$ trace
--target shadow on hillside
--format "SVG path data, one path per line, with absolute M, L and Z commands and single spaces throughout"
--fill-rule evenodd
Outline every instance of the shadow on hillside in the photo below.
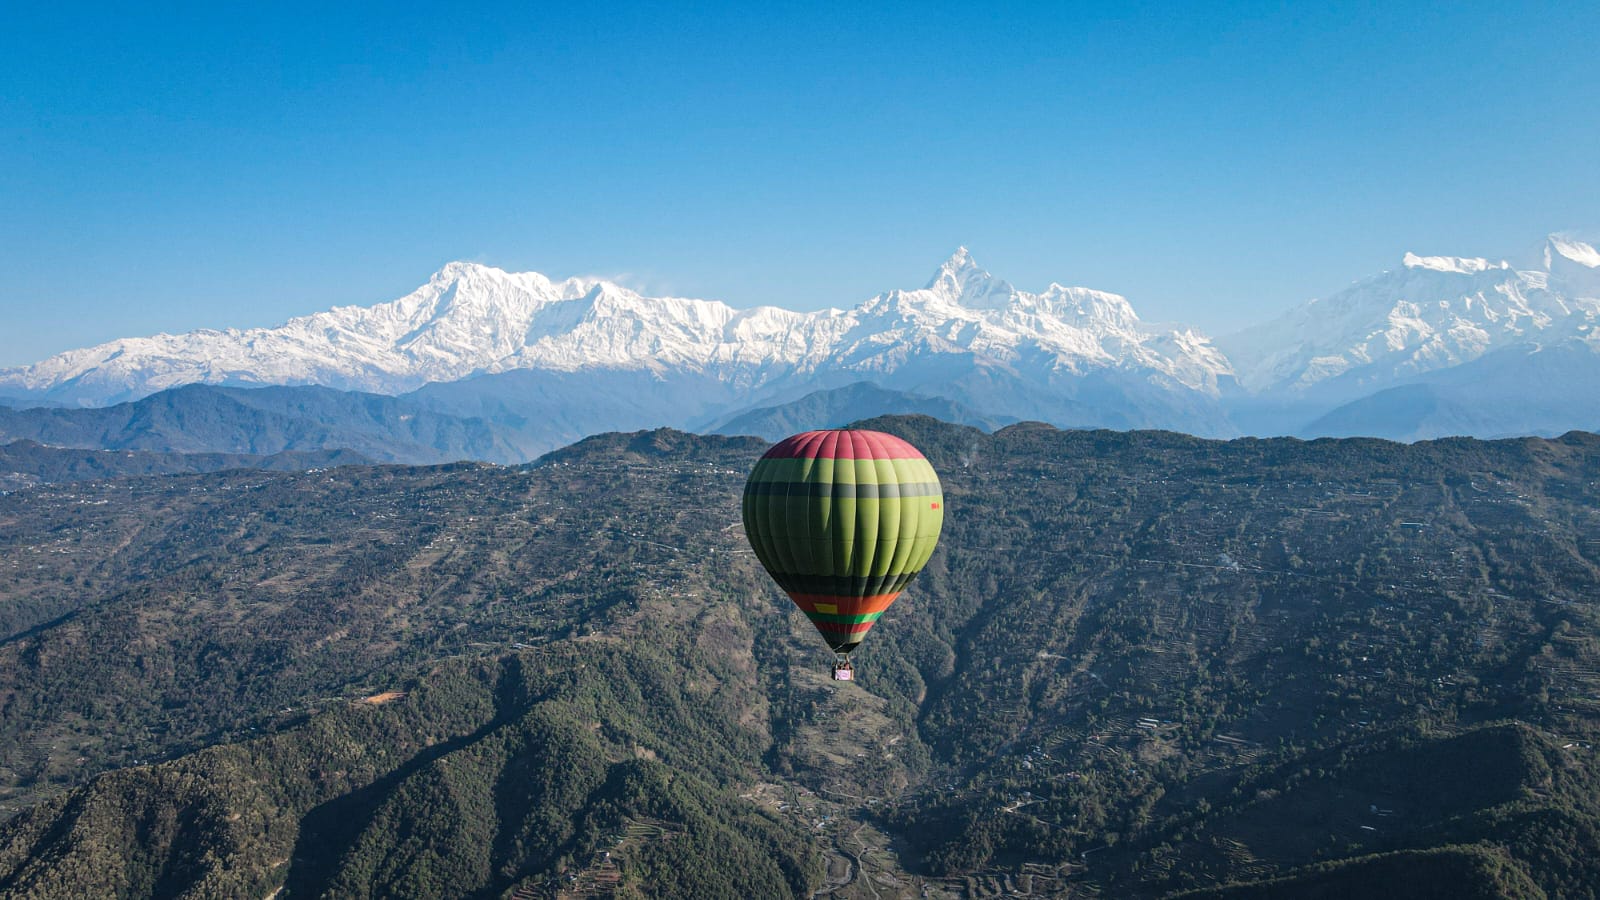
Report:
M 392 771 L 368 785 L 313 808 L 301 819 L 298 838 L 292 852 L 281 896 L 285 898 L 323 896 L 338 870 L 339 863 L 353 846 L 385 800 L 406 780 L 441 758 L 481 741 L 514 719 L 514 704 L 508 702 L 508 695 L 517 680 L 514 676 L 519 667 L 513 666 L 501 674 L 494 718 L 472 732 L 426 748 Z

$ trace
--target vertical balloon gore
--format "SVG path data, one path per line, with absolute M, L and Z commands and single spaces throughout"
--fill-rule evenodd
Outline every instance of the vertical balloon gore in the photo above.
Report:
M 916 448 L 900 438 L 876 431 L 845 429 L 802 432 L 771 447 L 750 473 L 743 496 L 742 513 L 747 536 L 760 562 L 839 654 L 851 652 L 907 584 L 927 563 L 938 539 L 943 519 L 942 489 L 934 469 Z

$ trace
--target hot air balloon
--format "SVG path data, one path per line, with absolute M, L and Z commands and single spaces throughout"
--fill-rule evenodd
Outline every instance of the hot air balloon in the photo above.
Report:
M 755 466 L 746 483 L 742 505 L 744 527 L 755 554 L 771 576 L 807 616 L 837 655 L 834 678 L 849 681 L 854 673 L 848 656 L 907 584 L 926 565 L 936 545 L 943 519 L 943 495 L 935 469 L 914 446 L 897 437 L 868 429 L 813 430 L 792 436 L 771 447 Z

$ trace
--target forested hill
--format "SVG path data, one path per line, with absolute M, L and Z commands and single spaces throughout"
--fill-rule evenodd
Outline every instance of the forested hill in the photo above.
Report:
M 370 464 L 374 461 L 350 450 L 286 451 L 270 455 L 81 449 L 52 447 L 25 439 L 0 445 L 0 491 L 13 491 L 43 484 L 104 479 L 132 475 L 170 474 L 212 472 L 232 468 L 251 468 L 287 471 Z
M 866 422 L 917 443 L 942 473 L 948 511 L 941 550 L 858 653 L 858 683 L 831 683 L 823 642 L 758 569 L 739 532 L 738 494 L 763 442 L 668 432 L 598 436 L 524 468 L 467 465 L 165 475 L 40 486 L 0 497 L 0 809 L 0 895 L 13 896 L 805 896 L 1172 895 L 1593 896 L 1600 885 L 1600 623 L 1600 437 L 1491 441 L 1204 441 L 1168 433 L 1065 432 L 1029 423 L 988 434 L 916 417 Z

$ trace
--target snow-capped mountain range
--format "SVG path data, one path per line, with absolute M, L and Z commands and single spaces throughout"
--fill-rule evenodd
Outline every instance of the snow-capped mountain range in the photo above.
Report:
M 1600 311 L 1600 255 L 1591 244 L 1568 236 L 1552 235 L 1531 267 L 1518 267 L 1505 260 L 1405 254 L 1401 268 L 1366 279 L 1329 298 L 1310 301 L 1278 319 L 1219 340 L 1245 388 L 1252 391 L 1334 389 L 1350 397 L 1399 380 L 1463 364 L 1500 349 L 1528 342 L 1551 343 L 1564 340 L 1600 342 L 1600 333 L 1594 330 Z
M 61 354 L 25 368 L 0 371 L 0 388 L 88 406 L 119 402 L 183 384 L 313 384 L 396 395 L 429 384 L 516 370 L 574 371 L 638 369 L 703 373 L 745 388 L 757 388 L 786 377 L 839 371 L 881 377 L 908 363 L 913 350 L 934 354 L 969 353 L 1004 364 L 1027 354 L 1045 354 L 1064 370 L 1079 371 L 1108 366 L 1136 367 L 1189 388 L 1215 393 L 1216 376 L 1228 370 L 1224 359 L 1193 333 L 1158 334 L 1143 327 L 1124 297 L 1054 284 L 1039 295 L 1020 291 L 980 269 L 962 247 L 921 290 L 887 292 L 852 309 L 801 313 L 769 306 L 740 311 L 718 301 L 646 296 L 609 282 L 584 278 L 555 282 L 538 273 L 510 273 L 474 263 L 451 262 L 412 294 L 371 307 L 343 307 L 291 320 L 281 327 L 128 338 Z
M 1255 327 L 1214 341 L 1192 328 L 1151 327 L 1121 295 L 1055 284 L 1033 294 L 984 272 L 961 248 L 918 290 L 892 290 L 849 308 L 798 312 L 768 306 L 739 310 L 717 301 L 642 295 L 608 281 L 510 273 L 474 263 L 451 263 L 406 297 L 369 307 L 342 307 L 292 320 L 280 327 L 129 338 L 61 354 L 27 367 L 0 370 L 0 394 L 12 405 L 100 406 L 129 401 L 180 385 L 313 385 L 413 398 L 423 409 L 486 419 L 544 422 L 553 442 L 603 428 L 660 426 L 705 427 L 754 407 L 771 407 L 817 391 L 870 381 L 887 390 L 948 399 L 989 416 L 1042 419 L 1066 426 L 1161 427 L 1216 437 L 1247 433 L 1302 433 L 1335 408 L 1493 357 L 1497 379 L 1515 378 L 1516 361 L 1559 345 L 1578 392 L 1600 384 L 1600 254 L 1593 239 L 1567 234 L 1550 236 L 1538 250 L 1514 261 L 1405 254 L 1402 265 Z M 1515 425 L 1538 430 L 1600 427 L 1600 421 L 1562 421 Z M 1472 428 L 1493 431 L 1494 415 L 1478 409 Z M 546 441 L 530 437 L 520 445 L 531 453 Z M 1548 382 L 1551 357 L 1537 360 Z

